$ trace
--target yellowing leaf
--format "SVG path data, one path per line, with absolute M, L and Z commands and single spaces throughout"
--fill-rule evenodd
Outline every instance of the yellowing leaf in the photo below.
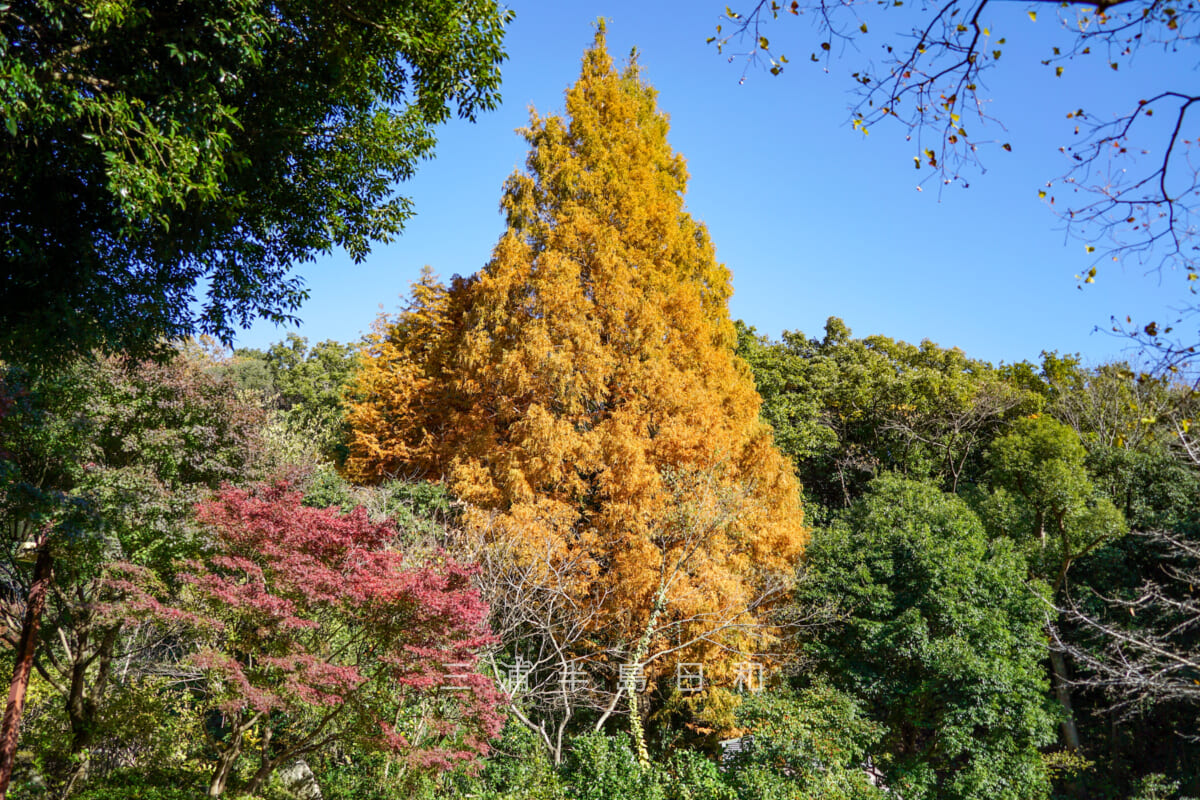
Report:
M 580 655 L 611 653 L 639 639 L 652 612 L 703 644 L 678 655 L 698 662 L 711 645 L 731 652 L 758 645 L 759 612 L 741 611 L 736 633 L 705 627 L 730 607 L 744 609 L 764 579 L 791 580 L 807 536 L 791 463 L 763 438 L 754 379 L 727 347 L 734 330 L 727 304 L 731 277 L 683 205 L 687 178 L 669 144 L 667 117 L 656 108 L 651 88 L 613 68 L 600 31 L 576 84 L 567 91 L 564 115 L 532 118 L 527 170 L 518 170 L 507 183 L 503 205 L 559 234 L 527 238 L 517 226 L 499 240 L 477 280 L 457 281 L 413 302 L 431 318 L 426 324 L 410 310 L 383 323 L 380 350 L 365 353 L 348 415 L 351 430 L 346 472 L 368 483 L 396 474 L 443 475 L 454 495 L 466 504 L 462 535 L 498 545 L 490 554 L 535 570 L 548 598 L 579 606 Z M 657 235 L 648 238 L 625 224 L 632 219 Z

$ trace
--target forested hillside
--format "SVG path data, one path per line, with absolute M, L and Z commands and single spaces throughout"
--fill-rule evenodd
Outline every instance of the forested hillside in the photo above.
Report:
M 842 321 L 831 317 L 820 339 L 793 332 L 774 343 L 741 326 L 738 353 L 753 366 L 767 418 L 805 486 L 805 510 L 817 526 L 796 589 L 808 604 L 832 604 L 835 621 L 801 637 L 806 666 L 869 703 L 874 719 L 886 724 L 897 769 L 916 780 L 1032 781 L 1010 796 L 1043 796 L 1035 784 L 1049 776 L 1058 792 L 1074 796 L 1134 796 L 1148 773 L 1169 773 L 1196 791 L 1195 702 L 1197 695 L 1196 604 L 1197 464 L 1189 430 L 1197 408 L 1191 389 L 1171 376 L 1155 377 L 1118 362 L 1085 368 L 1076 358 L 1046 352 L 1041 364 L 990 365 L 926 341 L 916 346 L 879 336 L 855 340 Z M 1001 792 L 996 783 L 978 783 L 939 797 L 992 796 Z M 944 758 L 956 764 L 953 770 L 937 769 Z
M 527 161 L 502 188 L 506 229 L 480 271 L 443 282 L 427 269 L 397 313 L 381 315 L 363 341 L 313 343 L 295 334 L 267 349 L 231 349 L 205 337 L 160 342 L 136 354 L 62 346 L 52 366 L 14 358 L 0 363 L 0 611 L 8 705 L 0 748 L 0 795 L 24 798 L 142 798 L 503 798 L 671 800 L 1036 800 L 1040 798 L 1179 798 L 1200 793 L 1200 601 L 1200 444 L 1193 433 L 1200 407 L 1186 374 L 1046 352 L 1040 362 L 988 363 L 952 348 L 855 335 L 835 317 L 818 337 L 787 331 L 777 342 L 730 318 L 731 275 L 684 201 L 689 173 L 636 58 L 614 65 L 601 23 L 561 114 L 531 114 Z

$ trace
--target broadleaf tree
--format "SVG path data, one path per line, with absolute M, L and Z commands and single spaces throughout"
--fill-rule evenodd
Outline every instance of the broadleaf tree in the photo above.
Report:
M 799 595 L 810 602 L 835 597 L 839 607 L 838 622 L 818 631 L 807 646 L 818 673 L 864 703 L 869 718 L 883 726 L 881 767 L 889 787 L 906 798 L 1047 798 L 1050 783 L 1038 748 L 1052 743 L 1055 715 L 1046 695 L 1047 682 L 1041 662 L 1046 650 L 1043 601 L 1025 581 L 1026 565 L 1017 548 L 1004 539 L 989 542 L 981 522 L 962 499 L 892 473 L 876 478 L 869 491 L 827 528 L 815 530 Z
M 21 617 L 27 613 L 30 578 L 21 562 L 23 549 L 37 542 L 54 574 L 45 591 L 43 634 L 29 642 L 29 664 L 61 699 L 69 729 L 61 754 L 70 756 L 71 772 L 63 789 L 68 793 L 88 777 L 89 752 L 105 734 L 101 720 L 114 684 L 113 664 L 133 658 L 140 646 L 123 622 L 100 611 L 108 596 L 101 576 L 111 562 L 125 559 L 163 577 L 172 573 L 174 560 L 193 555 L 203 546 L 192 524 L 193 506 L 223 482 L 245 479 L 257 471 L 262 447 L 259 431 L 263 418 L 260 410 L 237 399 L 230 383 L 206 374 L 200 365 L 182 357 L 160 363 L 113 357 L 83 360 L 53 374 L 33 374 L 13 364 L 0 370 L 0 393 L 8 410 L 0 419 L 0 522 L 4 531 L 4 557 L 0 572 L 12 592 L 0 609 L 7 628 L 2 641 L 20 652 L 20 635 L 38 623 Z M 15 737 L 23 684 L 14 678 L 7 720 Z
M 257 317 L 289 322 L 307 293 L 290 269 L 338 246 L 360 261 L 374 243 L 398 234 L 412 207 L 395 189 L 434 148 L 433 128 L 456 111 L 467 119 L 498 104 L 503 28 L 511 14 L 493 0 L 377 0 L 352 4 L 239 2 L 156 3 L 133 0 L 71 4 L 17 0 L 0 7 L 0 260 L 0 358 L 38 361 L 85 353 L 92 347 L 146 352 L 160 341 L 202 332 L 224 339 Z M 206 286 L 204 302 L 196 303 L 198 285 Z
M 485 754 L 503 724 L 499 695 L 491 680 L 474 669 L 479 651 L 491 643 L 486 606 L 470 583 L 470 570 L 448 559 L 438 563 L 410 562 L 392 546 L 398 534 L 390 521 L 371 523 L 362 507 L 347 512 L 303 506 L 301 494 L 279 485 L 248 491 L 228 488 L 198 509 L 199 520 L 215 538 L 210 554 L 187 563 L 178 576 L 184 587 L 179 596 L 159 601 L 154 577 L 132 563 L 115 570 L 110 582 L 122 599 L 115 607 L 132 616 L 145 616 L 186 633 L 194 648 L 183 662 L 193 671 L 191 688 L 222 721 L 206 733 L 217 756 L 208 790 L 209 797 L 220 796 L 248 746 L 247 733 L 256 728 L 257 766 L 243 790 L 254 795 L 280 765 L 335 742 L 353 742 L 370 749 L 399 754 L 415 769 L 445 769 Z
M 985 446 L 1011 416 L 1041 408 L 1036 395 L 1006 381 L 1001 372 L 988 363 L 968 358 L 957 348 L 942 348 L 927 339 L 916 346 L 881 335 L 855 339 L 841 319 L 828 318 L 823 338 L 809 337 L 798 331 L 785 332 L 780 342 L 771 342 L 743 325 L 739 329 L 738 353 L 751 365 L 763 403 L 763 415 L 774 428 L 780 448 L 792 458 L 805 490 L 810 520 L 816 524 L 827 510 L 846 507 L 859 497 L 875 474 L 891 469 L 911 477 L 933 479 L 952 492 L 981 478 Z

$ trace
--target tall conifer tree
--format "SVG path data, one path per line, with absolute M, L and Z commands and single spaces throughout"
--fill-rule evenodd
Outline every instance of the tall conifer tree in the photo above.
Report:
M 348 473 L 367 483 L 397 473 L 446 479 L 470 508 L 469 523 L 514 559 L 542 564 L 543 579 L 591 609 L 589 647 L 610 652 L 610 660 L 638 660 L 692 641 L 672 658 L 716 660 L 718 646 L 756 647 L 754 609 L 790 576 L 806 540 L 796 480 L 758 414 L 760 402 L 747 366 L 733 355 L 736 333 L 727 312 L 731 274 L 717 259 L 705 228 L 685 211 L 686 166 L 667 144 L 668 120 L 656 107 L 656 91 L 642 82 L 635 57 L 621 73 L 614 69 L 601 24 L 578 81 L 567 91 L 565 116 L 531 116 L 527 169 L 508 179 L 502 201 L 508 226 L 483 272 L 444 288 L 425 275 L 405 312 L 380 324 L 365 357 L 350 418 L 353 434 Z

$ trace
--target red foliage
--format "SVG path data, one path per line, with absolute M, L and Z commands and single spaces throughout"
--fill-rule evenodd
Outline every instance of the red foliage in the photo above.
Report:
M 297 718 L 290 725 L 315 726 L 311 734 L 295 736 L 300 744 L 327 738 L 333 730 L 405 755 L 416 766 L 439 768 L 486 754 L 488 740 L 500 732 L 502 699 L 492 682 L 474 669 L 479 650 L 494 641 L 486 625 L 487 608 L 471 584 L 471 569 L 440 557 L 435 563 L 407 564 L 403 555 L 390 547 L 397 534 L 391 522 L 372 523 L 361 508 L 349 513 L 301 506 L 301 496 L 283 484 L 250 492 L 226 487 L 214 500 L 197 506 L 198 519 L 215 535 L 214 550 L 206 559 L 188 562 L 180 574 L 181 600 L 163 604 L 136 590 L 137 570 L 128 565 L 109 584 L 125 596 L 129 608 L 151 613 L 160 620 L 185 627 L 201 643 L 189 662 L 206 676 L 214 705 L 230 716 L 244 719 L 258 712 L 281 712 Z M 394 729 L 398 704 L 421 716 L 419 742 L 410 731 Z

